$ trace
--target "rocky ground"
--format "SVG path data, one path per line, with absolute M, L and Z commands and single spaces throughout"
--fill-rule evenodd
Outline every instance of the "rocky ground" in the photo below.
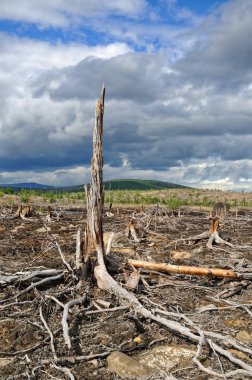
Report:
M 32 216 L 24 220 L 19 218 L 13 219 L 14 211 L 11 207 L 2 205 L 0 211 L 0 379 L 120 379 L 124 378 L 187 379 L 210 379 L 230 377 L 229 372 L 234 371 L 232 378 L 241 379 L 251 379 L 252 355 L 251 347 L 252 339 L 252 307 L 251 280 L 160 273 L 148 270 L 140 269 L 140 282 L 135 290 L 129 289 L 147 309 L 159 315 L 179 323 L 196 334 L 199 327 L 202 331 L 224 335 L 226 340 L 212 340 L 221 344 L 224 351 L 239 361 L 234 363 L 216 351 L 210 341 L 203 345 L 198 357 L 201 368 L 193 362 L 197 349 L 197 343 L 155 321 L 144 318 L 114 295 L 98 288 L 94 280 L 79 284 L 77 271 L 71 272 L 63 262 L 63 257 L 71 267 L 75 268 L 76 236 L 78 228 L 84 231 L 86 218 L 84 209 L 66 209 L 57 219 L 55 214 L 51 222 L 45 225 L 46 209 L 34 207 Z M 108 241 L 111 232 L 116 232 L 108 260 L 108 270 L 118 283 L 124 287 L 133 269 L 127 263 L 128 258 L 199 267 L 233 269 L 239 273 L 245 270 L 252 272 L 251 250 L 252 246 L 252 210 L 244 209 L 236 214 L 232 211 L 220 224 L 220 237 L 234 245 L 213 245 L 213 250 L 206 247 L 207 240 L 188 240 L 188 238 L 208 230 L 210 225 L 209 212 L 205 210 L 184 208 L 178 213 L 155 206 L 151 207 L 104 210 L 104 241 Z M 82 299 L 81 303 L 69 308 L 68 322 L 71 345 L 70 350 L 64 341 L 61 323 L 64 305 L 74 299 Z M 127 221 L 134 219 L 138 242 L 125 234 Z M 50 276 L 40 275 L 46 269 L 52 269 Z M 33 286 L 37 282 L 41 282 L 45 276 L 49 280 Z M 229 339 L 235 339 L 235 344 L 230 343 Z M 31 272 L 34 276 L 29 278 Z

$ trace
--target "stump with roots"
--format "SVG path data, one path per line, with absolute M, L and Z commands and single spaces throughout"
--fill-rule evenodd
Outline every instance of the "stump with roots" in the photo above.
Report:
M 207 244 L 207 247 L 210 249 L 214 248 L 213 247 L 213 243 L 220 244 L 225 244 L 231 247 L 233 247 L 234 246 L 230 243 L 226 241 L 221 238 L 220 237 L 218 233 L 219 225 L 219 221 L 218 217 L 213 217 L 211 223 L 210 228 L 208 233 L 209 237 Z

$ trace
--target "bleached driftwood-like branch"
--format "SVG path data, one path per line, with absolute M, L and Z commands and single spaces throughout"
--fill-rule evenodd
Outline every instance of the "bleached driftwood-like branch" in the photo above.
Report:
M 62 323 L 63 333 L 64 340 L 69 349 L 71 348 L 71 340 L 69 334 L 68 317 L 70 308 L 76 305 L 81 305 L 86 299 L 86 294 L 84 297 L 70 301 L 64 305 L 64 308 L 63 315 L 61 323 Z

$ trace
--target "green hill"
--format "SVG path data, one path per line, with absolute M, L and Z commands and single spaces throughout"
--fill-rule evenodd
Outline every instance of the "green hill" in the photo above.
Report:
M 104 183 L 105 190 L 153 190 L 168 189 L 172 189 L 187 188 L 184 186 L 172 183 L 160 181 L 150 180 L 125 179 L 116 179 L 112 180 L 106 181 Z
M 104 186 L 105 190 L 150 190 L 171 189 L 188 188 L 188 187 L 172 183 L 160 181 L 150 180 L 127 179 L 112 179 L 114 180 L 104 181 Z M 83 191 L 84 185 L 79 185 L 77 186 L 73 186 L 58 188 L 54 190 L 58 191 L 65 191 L 74 192 Z
M 23 183 L 5 184 L 0 184 L 0 187 L 3 188 L 10 188 L 19 190 L 24 189 L 33 190 L 31 189 L 47 190 L 51 190 L 55 188 L 52 186 L 41 184 L 33 182 L 25 182 Z
M 114 180 L 105 181 L 104 186 L 105 190 L 150 190 L 173 189 L 188 188 L 188 187 L 177 184 L 167 182 L 151 180 L 125 179 L 112 179 Z M 35 190 L 39 190 L 42 192 L 78 192 L 84 191 L 84 185 L 69 186 L 61 187 L 56 187 L 34 183 L 17 183 L 19 184 L 0 185 L 0 188 L 8 187 L 12 189 L 16 192 L 18 192 L 22 189 Z

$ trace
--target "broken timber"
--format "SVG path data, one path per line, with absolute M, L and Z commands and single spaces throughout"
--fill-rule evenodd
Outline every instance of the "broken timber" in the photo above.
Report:
M 149 262 L 142 261 L 130 259 L 127 263 L 136 268 L 140 268 L 167 273 L 172 273 L 190 275 L 203 276 L 224 277 L 238 279 L 242 275 L 232 270 L 230 270 L 215 268 L 207 268 L 201 267 L 185 266 L 181 266 L 173 265 L 165 263 Z

